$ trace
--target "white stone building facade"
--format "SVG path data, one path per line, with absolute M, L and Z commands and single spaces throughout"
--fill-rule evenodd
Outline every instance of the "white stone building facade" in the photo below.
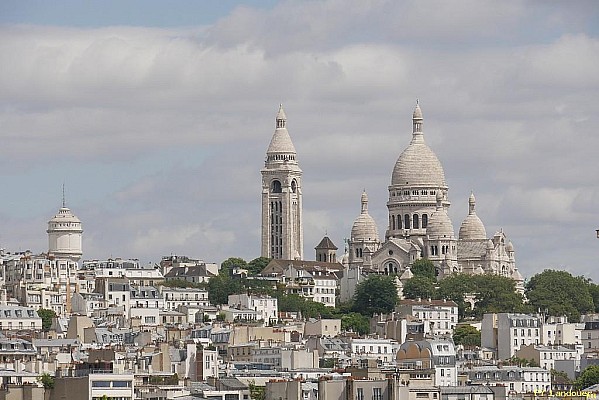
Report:
M 302 195 L 302 171 L 298 164 L 296 151 L 287 129 L 287 119 L 282 106 L 281 106 L 276 117 L 276 128 L 267 151 L 265 165 L 261 171 L 262 179 L 262 242 L 261 255 L 268 258 L 292 260 L 293 259 L 303 259 Z
M 448 187 L 442 165 L 434 152 L 425 142 L 423 130 L 423 114 L 418 104 L 412 118 L 412 140 L 396 161 L 392 174 L 388 202 L 388 222 L 384 240 L 379 238 L 375 221 L 368 213 L 368 197 L 364 191 L 361 201 L 361 212 L 354 222 L 348 244 L 347 265 L 351 268 L 361 268 L 381 273 L 401 275 L 416 260 L 424 256 L 435 264 L 439 278 L 455 273 L 502 275 L 516 280 L 518 290 L 523 291 L 523 280 L 516 266 L 514 247 L 501 229 L 489 238 L 484 225 L 476 213 L 476 200 L 472 193 L 468 201 L 468 212 L 456 236 L 448 211 L 450 204 L 448 197 Z

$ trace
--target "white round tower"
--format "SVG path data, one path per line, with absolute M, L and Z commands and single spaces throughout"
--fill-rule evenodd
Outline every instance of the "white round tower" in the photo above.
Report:
M 68 258 L 74 261 L 79 261 L 82 255 L 82 233 L 83 233 L 81 221 L 67 208 L 63 196 L 63 203 L 57 214 L 53 218 L 48 221 L 48 232 L 49 245 L 48 249 L 50 254 L 60 258 Z

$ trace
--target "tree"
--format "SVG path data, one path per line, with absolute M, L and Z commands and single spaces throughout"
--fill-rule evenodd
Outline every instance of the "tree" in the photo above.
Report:
M 553 385 L 571 385 L 574 383 L 569 377 L 567 373 L 563 371 L 560 371 L 553 369 L 550 370 L 551 377 L 551 381 Z
M 533 276 L 526 285 L 526 295 L 533 310 L 546 311 L 549 315 L 558 316 L 566 315 L 570 321 L 579 321 L 580 315 L 588 312 L 592 312 L 596 309 L 593 301 L 593 297 L 589 291 L 589 282 L 583 277 L 574 277 L 568 271 L 550 270 L 546 270 Z
M 219 271 L 219 275 L 225 275 L 229 276 L 230 275 L 230 271 L 235 267 L 237 267 L 246 268 L 247 264 L 247 263 L 244 259 L 236 257 L 231 257 L 221 262 L 220 270 Z
M 354 297 L 354 311 L 366 316 L 370 317 L 374 314 L 388 313 L 394 310 L 398 300 L 397 288 L 395 284 L 394 278 L 390 276 L 371 274 L 363 281 L 357 285 Z
M 50 389 L 54 388 L 55 382 L 55 380 L 53 376 L 48 373 L 44 373 L 36 379 L 42 384 L 45 389 Z
M 415 275 L 404 284 L 403 290 L 403 294 L 405 298 L 411 299 L 424 298 L 422 299 L 434 298 L 436 291 L 435 286 L 435 282 L 427 276 L 423 276 Z
M 310 300 L 295 294 L 286 294 L 279 292 L 277 294 L 279 311 L 301 312 L 303 318 L 333 318 L 333 310 L 321 303 Z
M 437 277 L 436 269 L 434 263 L 426 258 L 422 258 L 415 261 L 411 267 L 411 271 L 414 276 L 421 276 L 426 277 L 435 282 Z
M 56 314 L 54 310 L 41 308 L 37 310 L 38 315 L 42 320 L 42 330 L 47 332 L 51 327 L 53 319 L 56 318 Z
M 453 338 L 455 344 L 457 345 L 462 344 L 465 348 L 469 348 L 481 345 L 481 332 L 472 325 L 459 325 L 454 329 Z
M 588 282 L 588 287 L 589 293 L 593 299 L 594 309 L 595 313 L 599 312 L 599 285 L 595 284 L 591 282 Z
M 453 301 L 458 305 L 458 316 L 459 320 L 463 320 L 466 316 L 472 314 L 471 304 L 466 301 L 465 296 L 472 293 L 475 289 L 474 283 L 471 275 L 463 274 L 454 274 L 443 279 L 438 283 L 438 287 L 436 295 L 437 299 L 445 299 Z
M 210 278 L 208 285 L 208 297 L 212 305 L 223 304 L 228 304 L 228 296 L 232 294 L 236 294 L 244 292 L 244 288 L 240 282 L 224 275 L 220 275 Z
M 523 296 L 516 292 L 516 282 L 510 278 L 498 275 L 492 275 L 486 274 L 484 275 L 476 275 L 472 276 L 472 283 L 474 287 L 475 296 L 476 300 L 474 312 L 474 316 L 481 319 L 484 313 L 511 312 L 524 312 L 528 310 L 524 305 Z
M 579 391 L 593 385 L 599 383 L 599 366 L 595 365 L 586 367 L 575 382 L 575 386 Z
M 270 258 L 264 257 L 259 257 L 250 261 L 247 265 L 248 275 L 257 275 L 261 273 L 271 260 Z
M 364 335 L 368 334 L 370 329 L 369 324 L 369 319 L 363 315 L 359 313 L 352 312 L 348 314 L 343 314 L 341 317 L 341 326 L 342 330 L 346 331 L 350 330 L 359 334 L 360 335 Z
M 539 367 L 539 364 L 533 359 L 527 359 L 514 356 L 513 356 L 505 361 L 507 365 L 511 365 L 523 367 Z
M 265 387 L 263 386 L 257 386 L 254 381 L 250 381 L 248 387 L 249 385 L 250 399 L 253 400 L 263 400 L 266 398 Z

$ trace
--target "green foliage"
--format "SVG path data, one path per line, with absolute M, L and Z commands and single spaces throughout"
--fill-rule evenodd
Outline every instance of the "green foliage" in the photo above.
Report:
M 334 318 L 334 309 L 326 306 L 324 304 L 312 301 L 296 294 L 286 294 L 279 292 L 277 294 L 279 311 L 296 312 L 300 312 L 303 318 Z
M 434 263 L 426 258 L 422 258 L 415 261 L 411 267 L 411 271 L 415 277 L 416 276 L 426 277 L 435 282 L 437 277 L 436 269 Z
M 208 283 L 208 296 L 210 301 L 213 305 L 222 304 L 228 304 L 228 295 L 234 294 L 243 293 L 245 290 L 240 281 L 236 280 L 224 275 L 218 275 L 210 279 Z
M 238 267 L 245 268 L 247 267 L 247 263 L 244 259 L 236 257 L 230 257 L 222 262 L 221 265 L 219 272 L 219 275 L 225 275 L 229 276 L 230 272 L 233 267 Z
M 566 271 L 550 270 L 546 270 L 533 276 L 526 285 L 526 295 L 532 308 L 556 316 L 566 315 L 569 321 L 574 322 L 579 321 L 581 314 L 595 311 L 596 307 L 593 301 L 593 295 L 590 293 L 597 294 L 594 288 L 590 291 L 591 284 L 583 277 L 575 277 Z
M 575 382 L 576 389 L 581 390 L 586 388 L 595 384 L 599 384 L 599 366 L 595 365 L 586 367 Z
M 525 306 L 523 296 L 516 292 L 515 281 L 507 277 L 496 275 L 475 275 L 471 277 L 476 295 L 476 303 L 473 315 L 480 320 L 485 313 L 514 312 L 526 312 L 529 310 Z
M 389 276 L 372 274 L 368 276 L 365 280 L 361 282 L 357 285 L 354 297 L 354 311 L 371 318 L 373 314 L 389 313 L 394 310 L 398 300 L 397 288 L 393 277 Z
M 51 327 L 53 318 L 55 318 L 56 314 L 54 310 L 41 308 L 37 310 L 38 315 L 42 320 L 42 329 L 47 332 Z
M 42 384 L 45 389 L 50 389 L 54 388 L 55 384 L 55 378 L 51 375 L 48 373 L 44 373 L 36 379 Z
M 369 319 L 362 314 L 353 312 L 354 313 L 345 314 L 341 315 L 341 326 L 342 330 L 346 331 L 350 330 L 359 334 L 364 335 L 368 334 L 370 329 L 369 324 Z
M 321 357 L 319 361 L 319 367 L 321 368 L 325 368 L 330 369 L 335 368 L 336 364 L 337 364 L 337 360 L 333 358 L 323 358 Z
M 254 381 L 253 381 L 249 383 L 249 388 L 250 396 L 251 400 L 265 400 L 266 397 L 265 388 L 264 386 L 257 386 Z
M 509 312 L 527 312 L 528 308 L 524 304 L 522 295 L 516 292 L 515 281 L 509 278 L 497 275 L 478 275 L 456 274 L 441 280 L 436 295 L 437 298 L 441 298 L 452 300 L 458 304 L 458 311 L 460 320 L 470 316 L 481 319 L 484 313 Z M 466 302 L 466 295 L 470 295 L 474 296 L 475 306 L 473 310 L 470 309 L 470 305 Z
M 574 383 L 569 377 L 567 373 L 563 371 L 558 371 L 552 368 L 550 372 L 551 376 L 551 380 L 554 385 L 557 383 L 561 384 L 565 384 L 569 385 Z
M 465 295 L 474 292 L 475 288 L 470 275 L 462 274 L 454 274 L 439 281 L 436 298 L 441 299 L 453 300 L 458 306 L 458 316 L 459 320 L 463 320 L 468 315 L 472 312 L 470 304 L 465 301 Z
M 267 295 L 274 297 L 276 293 L 276 288 L 273 287 L 273 283 L 271 281 L 256 279 L 241 279 L 241 284 L 245 289 L 248 294 Z
M 481 344 L 481 332 L 473 326 L 469 325 L 459 325 L 454 329 L 453 338 L 455 344 L 457 345 L 461 344 L 466 348 L 470 348 L 482 345 Z
M 539 367 L 539 364 L 533 359 L 527 359 L 514 356 L 510 357 L 512 358 L 506 360 L 506 364 L 509 365 L 524 367 Z
M 153 375 L 149 377 L 149 381 L 151 384 L 160 385 L 178 385 L 179 383 L 179 378 L 177 373 L 174 374 L 169 376 L 167 376 Z
M 247 265 L 248 274 L 251 275 L 257 275 L 261 273 L 271 260 L 270 258 L 264 257 L 259 257 L 250 261 Z
M 589 293 L 593 299 L 594 308 L 594 312 L 599 312 L 599 285 L 595 284 L 591 282 L 588 282 L 587 286 L 589 291 Z
M 436 294 L 435 282 L 427 276 L 419 275 L 415 275 L 404 284 L 403 290 L 403 294 L 405 298 L 412 299 L 422 298 L 423 299 L 434 298 Z

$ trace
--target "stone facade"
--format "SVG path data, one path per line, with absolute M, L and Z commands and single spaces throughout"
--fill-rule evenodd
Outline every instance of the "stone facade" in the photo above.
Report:
M 265 166 L 261 171 L 262 177 L 262 237 L 261 256 L 276 259 L 303 259 L 302 197 L 302 187 L 301 183 L 302 171 L 299 166 L 296 157 L 296 152 L 286 127 L 287 118 L 281 105 L 276 118 L 276 128 L 267 151 Z
M 422 112 L 418 104 L 413 114 L 413 125 L 412 139 L 408 146 L 400 155 L 393 169 L 387 205 L 389 217 L 384 241 L 379 239 L 376 224 L 368 213 L 368 200 L 366 193 L 362 194 L 360 215 L 355 220 L 348 243 L 347 269 L 355 269 L 380 273 L 402 275 L 408 271 L 411 264 L 419 258 L 426 257 L 435 264 L 439 279 L 454 273 L 483 274 L 495 274 L 513 278 L 517 283 L 517 288 L 522 291 L 523 279 L 516 266 L 514 248 L 502 229 L 488 239 L 483 223 L 475 213 L 476 201 L 472 193 L 468 201 L 468 213 L 461 226 L 457 237 L 454 232 L 453 224 L 447 212 L 449 208 L 448 189 L 443 168 L 438 158 L 424 140 Z

